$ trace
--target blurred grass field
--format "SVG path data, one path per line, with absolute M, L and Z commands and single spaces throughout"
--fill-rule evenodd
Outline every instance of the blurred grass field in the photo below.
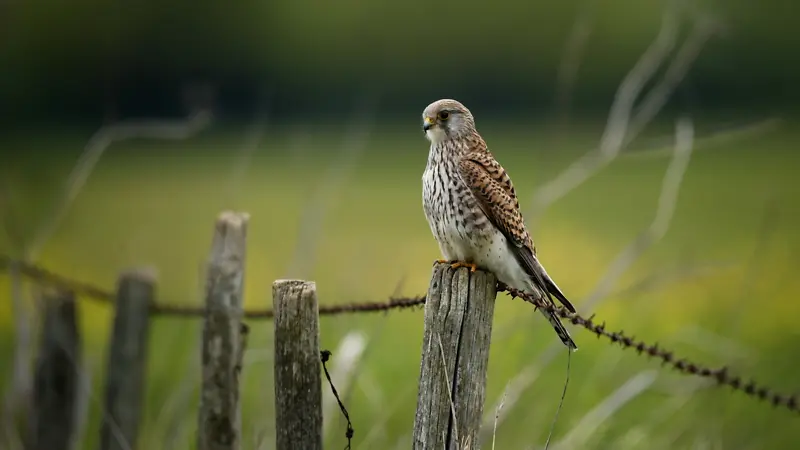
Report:
M 135 140 L 113 145 L 102 159 L 39 260 L 57 273 L 111 288 L 120 269 L 142 264 L 156 265 L 160 275 L 158 300 L 169 304 L 201 304 L 201 267 L 209 249 L 214 219 L 223 208 L 250 212 L 245 301 L 247 308 L 271 306 L 271 282 L 278 277 L 302 277 L 316 281 L 320 303 L 378 301 L 396 293 L 414 295 L 425 291 L 438 250 L 421 212 L 421 181 L 428 145 L 411 121 L 404 129 L 378 124 L 351 166 L 331 175 L 347 144 L 348 125 L 332 123 L 309 130 L 301 124 L 272 124 L 250 159 L 241 160 L 247 124 L 223 124 L 183 142 Z M 679 355 L 754 378 L 784 393 L 798 390 L 800 332 L 793 326 L 799 313 L 800 278 L 794 272 L 800 261 L 800 152 L 800 130 L 792 120 L 769 132 L 722 144 L 696 143 L 669 232 L 628 270 L 596 312 L 598 319 L 647 341 L 674 348 Z M 680 393 L 696 381 L 661 369 L 654 384 L 593 428 L 580 420 L 633 376 L 660 366 L 575 328 L 573 335 L 581 350 L 573 357 L 569 389 L 554 433 L 555 442 L 574 431 L 588 433 L 570 448 L 791 448 L 800 438 L 796 415 L 712 386 L 683 399 Z M 543 264 L 579 308 L 618 253 L 653 219 L 669 151 L 625 155 L 548 209 L 531 227 Z M 422 331 L 422 311 L 321 318 L 321 347 L 334 351 L 347 332 L 364 332 L 368 346 L 345 400 L 355 428 L 354 449 L 408 448 L 413 423 Z M 155 318 L 150 339 L 146 406 L 139 448 L 193 448 L 197 420 L 200 322 L 196 319 Z M 0 169 L 8 191 L 7 210 L 25 241 L 49 214 L 91 131 L 68 130 L 21 134 L 3 139 L 4 161 Z M 480 127 L 492 150 L 512 176 L 525 211 L 529 211 L 535 190 L 598 142 L 601 127 L 595 123 L 579 126 L 553 149 L 543 124 L 495 122 Z M 490 359 L 486 412 L 502 395 L 507 382 L 536 361 L 556 337 L 530 305 L 503 295 L 498 300 Z M 243 448 L 273 448 L 272 328 L 270 322 L 252 322 L 243 386 Z M 496 431 L 497 449 L 520 449 L 543 445 L 560 397 L 567 359 L 564 352 L 526 389 Z M 92 387 L 91 411 L 80 448 L 96 448 L 99 435 L 106 346 L 112 309 L 83 301 L 80 318 Z M 288 274 L 308 202 L 319 194 L 325 209 L 312 257 Z M 14 345 L 7 276 L 0 275 L 0 364 L 9 369 Z M 344 421 L 335 409 L 325 447 L 344 446 Z M 1 252 L 15 254 L 17 243 L 2 235 Z M 659 274 L 667 281 L 622 291 Z M 6 387 L 10 371 L 0 371 L 0 382 Z M 331 176 L 342 181 L 323 186 Z

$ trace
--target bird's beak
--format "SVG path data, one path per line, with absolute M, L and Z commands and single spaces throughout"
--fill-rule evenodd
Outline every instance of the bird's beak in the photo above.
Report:
M 426 117 L 424 118 L 423 129 L 424 131 L 428 131 L 431 127 L 432 128 L 435 123 L 434 119 L 430 117 Z

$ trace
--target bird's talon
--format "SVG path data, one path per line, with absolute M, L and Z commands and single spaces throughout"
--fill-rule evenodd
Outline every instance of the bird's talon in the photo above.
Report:
M 474 273 L 477 269 L 477 265 L 472 263 L 469 263 L 461 261 L 457 261 L 453 263 L 451 263 L 451 268 L 456 269 L 460 268 L 461 267 L 465 267 L 469 268 L 471 273 Z

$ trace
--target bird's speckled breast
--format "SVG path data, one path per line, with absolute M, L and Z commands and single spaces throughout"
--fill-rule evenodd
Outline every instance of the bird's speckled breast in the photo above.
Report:
M 455 155 L 447 155 L 445 143 L 431 146 L 428 162 L 422 178 L 423 184 L 423 206 L 426 218 L 434 236 L 438 243 L 445 259 L 469 261 L 475 258 L 475 250 L 481 247 L 480 242 L 485 239 L 487 233 L 492 232 L 474 197 L 459 175 Z

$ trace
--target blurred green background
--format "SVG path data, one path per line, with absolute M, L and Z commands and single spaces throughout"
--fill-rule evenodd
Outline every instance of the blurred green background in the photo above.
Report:
M 203 267 L 217 214 L 226 208 L 250 212 L 245 304 L 253 309 L 271 305 L 271 281 L 292 276 L 316 281 L 321 304 L 370 301 L 425 292 L 438 250 L 421 211 L 421 183 L 428 147 L 420 129 L 420 112 L 432 100 L 457 97 L 471 109 L 490 148 L 512 177 L 544 265 L 579 309 L 607 282 L 607 293 L 587 310 L 614 328 L 676 350 L 681 356 L 750 376 L 781 392 L 796 392 L 800 335 L 793 326 L 799 312 L 800 214 L 798 99 L 798 32 L 789 1 L 702 1 L 682 4 L 673 57 L 699 20 L 714 20 L 723 30 L 707 42 L 657 118 L 618 157 L 547 208 L 536 207 L 548 184 L 600 142 L 617 86 L 658 33 L 666 4 L 623 0 L 544 2 L 312 2 L 308 1 L 124 3 L 83 0 L 71 3 L 6 1 L 0 7 L 0 177 L 1 253 L 22 258 L 61 204 L 71 172 L 99 128 L 141 118 L 178 121 L 199 108 L 213 111 L 213 121 L 181 140 L 129 139 L 109 146 L 34 261 L 65 276 L 112 288 L 119 270 L 146 263 L 158 267 L 160 303 L 201 305 Z M 575 328 L 573 335 L 581 350 L 572 357 L 569 387 L 552 439 L 566 449 L 793 448 L 800 437 L 796 415 L 680 375 Z M 321 318 L 321 346 L 334 352 L 330 368 L 353 420 L 355 449 L 409 448 L 413 423 L 422 333 L 422 311 Z M 526 303 L 499 296 L 491 346 L 483 448 L 491 448 L 495 407 L 509 387 L 495 436 L 497 449 L 542 448 L 559 401 L 567 362 L 550 327 Z M 139 448 L 193 448 L 197 424 L 200 322 L 195 319 L 155 318 L 150 338 L 146 398 Z M 253 321 L 243 376 L 243 448 L 274 448 L 272 324 Z M 625 267 L 617 279 L 606 276 L 621 253 L 653 222 L 672 153 L 676 118 L 691 117 L 696 137 L 666 234 Z M 102 412 L 106 350 L 113 310 L 83 301 L 80 316 L 89 386 L 89 412 L 76 448 L 97 448 Z M 0 287 L 0 384 L 4 405 L 11 404 L 15 334 L 8 276 L 1 274 Z M 334 404 L 326 406 L 326 448 L 344 446 L 345 423 Z M 365 344 L 354 372 L 341 373 L 347 336 Z M 17 448 L 9 432 L 3 432 L 3 448 Z M 666 63 L 644 89 L 656 86 Z M 38 309 L 29 301 L 34 326 Z

